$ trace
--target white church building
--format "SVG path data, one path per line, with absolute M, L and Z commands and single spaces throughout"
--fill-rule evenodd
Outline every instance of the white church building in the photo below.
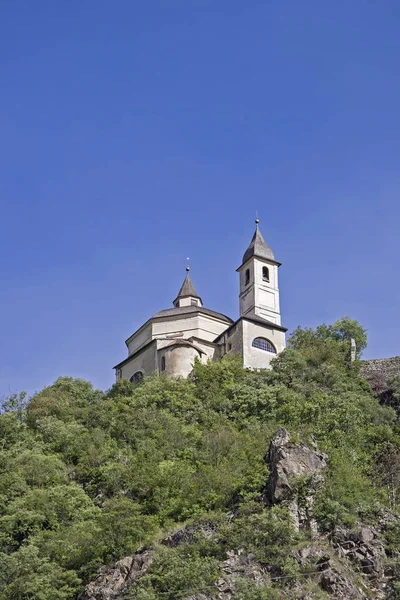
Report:
M 281 324 L 278 279 L 278 270 L 281 264 L 276 261 L 272 250 L 265 242 L 259 228 L 259 222 L 256 218 L 256 229 L 250 244 L 243 256 L 242 263 L 238 269 L 240 280 L 240 317 L 235 321 L 222 314 L 205 307 L 191 280 L 188 266 L 185 279 L 171 308 L 162 310 L 154 315 L 126 340 L 128 357 L 115 366 L 116 379 L 125 378 L 135 383 L 140 382 L 144 375 L 155 373 L 163 373 L 168 376 L 176 376 L 187 377 L 192 370 L 196 357 L 203 362 L 210 360 L 220 360 L 223 356 L 234 354 L 241 356 L 244 367 L 254 369 L 269 368 L 271 359 L 285 348 L 285 329 Z

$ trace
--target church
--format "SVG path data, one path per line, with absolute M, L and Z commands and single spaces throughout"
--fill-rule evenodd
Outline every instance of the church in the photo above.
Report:
M 184 281 L 173 303 L 173 307 L 161 310 L 148 320 L 125 341 L 129 356 L 115 366 L 117 380 L 124 378 L 138 384 L 144 376 L 155 373 L 162 373 L 168 376 L 186 377 L 191 373 L 196 357 L 203 362 L 210 360 L 220 360 L 223 356 L 234 354 L 241 356 L 244 368 L 261 369 L 269 368 L 271 359 L 284 349 L 286 344 L 285 338 L 286 328 L 281 325 L 278 278 L 278 270 L 281 265 L 275 258 L 272 250 L 263 239 L 257 217 L 255 232 L 238 268 L 240 287 L 239 299 L 240 315 L 236 321 L 225 315 L 205 307 L 191 280 L 188 266 Z

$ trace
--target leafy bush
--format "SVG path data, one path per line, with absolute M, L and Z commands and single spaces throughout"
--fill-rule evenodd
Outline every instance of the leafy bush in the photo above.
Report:
M 139 600 L 163 598 L 167 600 L 177 600 L 185 598 L 191 594 L 207 590 L 216 580 L 219 574 L 218 561 L 212 557 L 205 557 L 200 555 L 195 545 L 185 545 L 175 549 L 160 547 L 147 575 L 140 580 L 137 587 L 131 593 L 130 598 Z
M 254 555 L 257 561 L 264 563 L 272 562 L 276 565 L 282 566 L 286 561 L 289 549 L 297 542 L 299 538 L 287 508 L 275 506 L 268 510 L 263 510 L 261 505 L 246 503 L 231 525 L 222 530 L 221 537 L 227 547 L 235 549 L 240 548 L 246 553 Z

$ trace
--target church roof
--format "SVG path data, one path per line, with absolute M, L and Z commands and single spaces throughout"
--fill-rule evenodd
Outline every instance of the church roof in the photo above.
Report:
M 202 304 L 202 299 L 197 293 L 194 286 L 189 274 L 189 265 L 186 269 L 186 276 L 182 285 L 178 293 L 178 294 L 173 303 L 174 305 L 179 304 L 179 298 L 191 297 L 198 298 Z
M 174 317 L 191 313 L 199 313 L 207 315 L 218 319 L 226 322 L 230 324 L 234 322 L 232 319 L 225 315 L 204 307 L 189 305 L 191 306 L 186 306 L 170 308 L 162 310 L 155 314 L 152 318 Z
M 243 256 L 242 263 L 243 264 L 253 256 L 264 258 L 270 260 L 275 261 L 274 254 L 271 248 L 267 244 L 264 240 L 258 225 L 258 219 L 256 219 L 256 229 L 250 244 Z
M 190 277 L 189 272 L 187 272 L 185 279 L 182 285 L 178 294 L 177 298 L 185 296 L 190 296 L 199 297 L 195 289 Z
M 214 343 L 217 343 L 219 339 L 241 321 L 246 320 L 258 324 L 267 328 L 271 328 L 283 332 L 287 332 L 287 328 L 272 322 L 257 315 L 253 313 L 248 314 L 240 316 L 237 320 L 230 325 L 227 329 L 220 334 L 214 339 Z

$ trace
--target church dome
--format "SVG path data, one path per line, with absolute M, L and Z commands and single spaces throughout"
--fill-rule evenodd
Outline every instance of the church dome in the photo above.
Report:
M 250 244 L 243 256 L 242 263 L 243 264 L 253 256 L 270 260 L 275 260 L 273 251 L 267 244 L 264 240 L 262 235 L 258 226 L 258 219 L 256 222 L 256 230 L 254 234 Z

